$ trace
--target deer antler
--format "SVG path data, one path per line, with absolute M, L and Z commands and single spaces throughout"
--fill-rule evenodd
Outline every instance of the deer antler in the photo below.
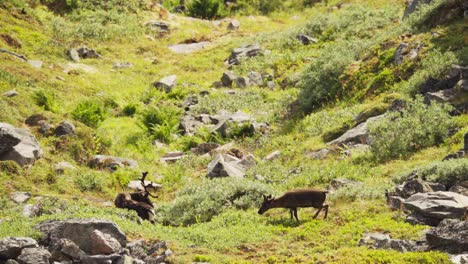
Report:
M 157 198 L 157 196 L 152 195 L 148 189 L 146 189 L 152 185 L 152 183 L 151 183 L 147 185 L 145 185 L 145 179 L 148 174 L 148 172 L 143 172 L 142 174 L 141 183 L 144 189 L 144 193 L 150 196 L 150 197 Z

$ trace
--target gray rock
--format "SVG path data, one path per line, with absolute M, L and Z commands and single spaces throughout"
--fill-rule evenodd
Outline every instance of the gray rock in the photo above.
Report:
M 386 201 L 388 206 L 393 210 L 404 210 L 404 203 L 405 199 L 399 196 L 387 196 L 387 197 Z
M 158 31 L 162 33 L 169 33 L 170 31 L 170 26 L 168 23 L 163 21 L 156 20 L 154 21 L 150 21 L 146 23 L 146 26 L 152 30 Z
M 8 260 L 3 264 L 19 264 L 16 260 L 10 259 Z
M 0 259 L 15 259 L 20 255 L 22 250 L 26 248 L 35 248 L 39 247 L 38 243 L 34 239 L 27 237 L 7 237 L 0 240 Z
M 52 256 L 50 252 L 43 248 L 24 248 L 21 252 L 21 254 L 17 259 L 20 264 L 49 264 Z
M 115 238 L 108 234 L 102 232 L 98 230 L 95 230 L 91 232 L 90 241 L 93 245 L 91 252 L 92 255 L 109 254 L 115 253 L 119 252 L 122 248 L 122 246 L 119 241 Z
M 238 30 L 240 26 L 240 22 L 238 20 L 234 19 L 232 19 L 229 23 L 227 27 L 228 30 L 231 31 L 236 31 Z
M 28 204 L 23 207 L 22 215 L 25 217 L 30 218 L 34 217 L 39 216 L 40 209 L 37 205 L 29 204 Z
M 73 60 L 71 61 L 78 62 L 80 61 L 80 56 L 77 50 L 75 49 L 71 49 L 69 50 L 68 51 L 68 56 Z
M 121 255 L 117 254 L 112 254 L 110 255 L 85 255 L 80 259 L 80 263 L 87 264 L 109 264 L 118 263 L 121 259 L 122 258 Z
M 416 216 L 419 215 L 430 220 L 428 224 L 432 225 L 446 218 L 462 218 L 467 213 L 468 203 L 468 197 L 452 192 L 440 192 L 422 193 L 416 193 L 404 201 L 405 208 L 413 212 Z
M 335 152 L 329 149 L 325 148 L 323 149 L 317 150 L 306 153 L 305 156 L 309 158 L 321 160 L 326 158 L 328 156 L 334 153 L 332 152 Z
M 330 185 L 327 186 L 327 190 L 331 190 L 333 191 L 337 190 L 341 188 L 357 185 L 361 185 L 364 183 L 357 181 L 341 178 L 336 178 L 338 179 L 333 179 L 330 184 Z
M 271 161 L 276 159 L 281 155 L 281 151 L 280 150 L 276 150 L 265 157 L 265 160 Z
M 215 156 L 215 157 L 208 165 L 208 172 L 207 177 L 209 178 L 226 177 L 243 178 L 245 175 L 245 170 L 242 166 L 238 164 L 241 161 L 230 161 L 232 162 L 225 161 L 226 156 L 224 155 L 219 154 Z
M 403 19 L 407 18 L 408 16 L 414 12 L 423 4 L 428 4 L 432 2 L 432 0 L 411 0 L 407 5 L 402 18 Z
M 251 44 L 253 45 L 248 45 L 233 49 L 231 56 L 224 62 L 229 66 L 236 65 L 240 65 L 242 59 L 250 57 L 254 57 L 262 54 L 263 52 L 260 46 L 256 44 Z
M 25 124 L 27 124 L 29 126 L 38 126 L 42 123 L 41 122 L 47 121 L 47 117 L 41 114 L 35 114 L 30 116 L 25 120 Z
M 93 233 L 97 230 L 105 235 L 106 239 L 111 237 L 113 242 L 117 241 L 120 245 L 120 247 L 125 247 L 127 243 L 127 239 L 123 232 L 119 229 L 115 223 L 109 221 L 93 219 L 88 220 L 70 219 L 71 220 L 55 221 L 46 221 L 36 226 L 44 235 L 43 244 L 50 247 L 54 247 L 63 242 L 61 239 L 66 239 L 71 241 L 87 254 L 92 254 L 96 253 L 96 248 L 100 248 L 101 242 L 99 239 L 90 239 L 94 236 Z
M 138 168 L 138 164 L 137 161 L 125 158 L 109 156 L 101 155 L 96 155 L 90 160 L 89 165 L 90 167 L 102 169 L 109 169 L 113 171 L 114 171 L 120 167 Z
M 10 199 L 16 203 L 21 204 L 29 200 L 32 196 L 33 195 L 29 192 L 15 192 L 10 194 Z
M 276 85 L 274 81 L 268 81 L 266 86 L 268 86 L 266 87 L 272 90 L 276 88 Z
M 196 148 L 192 148 L 191 151 L 193 153 L 199 155 L 203 155 L 210 152 L 211 151 L 219 147 L 220 145 L 216 143 L 200 143 Z
M 444 191 L 447 189 L 444 185 L 436 183 L 427 182 L 422 180 L 418 178 L 414 178 L 406 181 L 400 185 L 396 187 L 395 191 L 397 195 L 403 197 L 403 198 L 407 198 L 417 193 L 425 193 L 439 191 Z
M 27 61 L 29 65 L 30 65 L 34 68 L 38 69 L 42 68 L 43 62 L 39 60 L 29 60 Z
M 428 243 L 431 247 L 451 253 L 459 254 L 468 251 L 468 221 L 466 220 L 462 221 L 457 219 L 445 219 L 436 227 L 431 228 L 426 234 L 426 239 Z
M 75 133 L 75 126 L 69 121 L 65 121 L 61 123 L 55 128 L 54 132 L 57 137 L 63 136 L 72 135 Z
M 244 77 L 240 76 L 242 77 L 237 77 L 235 80 L 236 86 L 239 88 L 244 88 L 249 87 L 250 83 L 249 84 L 249 79 L 248 77 Z
M 468 108 L 467 104 L 465 100 L 462 99 L 468 96 L 468 92 L 460 89 L 454 88 L 450 89 L 442 90 L 435 92 L 430 92 L 426 93 L 424 99 L 426 104 L 430 104 L 431 100 L 436 102 L 449 104 L 453 105 L 457 110 L 463 113 L 464 113 L 468 112 Z
M 172 75 L 165 77 L 158 82 L 154 82 L 153 85 L 154 87 L 162 90 L 168 93 L 172 91 L 172 90 L 177 84 L 177 76 L 176 75 Z
M 395 65 L 399 65 L 403 63 L 404 59 L 404 55 L 407 53 L 409 46 L 409 44 L 407 43 L 401 43 L 397 48 L 394 54 L 394 63 Z
M 40 158 L 43 154 L 42 150 L 38 142 L 34 136 L 26 130 L 21 128 L 15 128 L 8 124 L 4 123 L 0 123 L 0 160 L 12 160 L 16 162 L 21 166 L 32 165 L 36 160 Z
M 84 46 L 78 49 L 77 50 L 79 57 L 84 59 L 93 58 L 100 58 L 102 57 L 96 50 L 87 48 L 88 47 Z
M 184 133 L 182 134 L 190 135 L 194 135 L 198 129 L 204 125 L 204 123 L 198 120 L 193 116 L 189 115 L 186 115 L 182 117 L 182 118 L 179 125 L 179 129 Z
M 159 160 L 163 163 L 173 163 L 185 157 L 185 153 L 183 152 L 177 151 L 173 151 L 175 152 L 171 152 L 165 153 L 165 155 Z
M 11 90 L 9 91 L 8 91 L 2 94 L 4 96 L 9 97 L 13 97 L 18 95 L 19 93 L 15 90 Z
M 451 255 L 450 257 L 451 262 L 455 264 L 467 264 L 468 262 L 468 253 L 464 253 L 466 254 Z M 468 16 L 468 10 L 466 11 L 465 12 L 465 18 L 467 18 Z
M 253 71 L 249 72 L 247 77 L 249 80 L 250 85 L 257 86 L 263 86 L 264 84 L 263 78 L 261 74 L 257 72 Z
M 116 62 L 113 66 L 114 69 L 125 69 L 133 67 L 133 64 L 129 62 Z
M 383 115 L 373 117 L 369 118 L 366 122 L 360 124 L 344 133 L 343 135 L 336 139 L 326 144 L 331 145 L 335 145 L 342 146 L 350 144 L 369 144 L 370 142 L 368 131 L 368 127 L 370 123 L 376 122 L 385 116 Z
M 370 248 L 377 249 L 384 249 L 389 248 L 391 240 L 390 236 L 386 234 L 376 233 L 365 233 L 364 235 L 363 233 L 363 238 L 361 238 L 359 242 L 359 246 L 366 246 Z
M 62 174 L 66 171 L 64 170 L 76 170 L 76 167 L 75 167 L 71 164 L 68 162 L 62 161 L 64 162 L 60 162 L 54 165 L 55 171 L 58 174 Z
M 52 125 L 51 125 L 46 121 L 40 121 L 39 125 L 39 129 L 38 130 L 41 134 L 46 135 L 52 134 L 51 133 L 52 129 L 53 129 Z
M 228 72 L 224 72 L 222 77 L 221 78 L 221 82 L 223 86 L 227 87 L 231 87 L 233 83 L 238 77 L 233 71 L 226 71 Z
M 188 54 L 202 50 L 206 48 L 211 42 L 207 41 L 204 41 L 196 43 L 180 44 L 172 45 L 167 48 L 173 52 L 179 54 Z
M 304 45 L 308 45 L 313 43 L 317 43 L 318 41 L 318 39 L 308 36 L 304 34 L 299 34 L 297 37 L 298 40 Z
M 74 259 L 72 260 L 78 261 L 87 255 L 84 251 L 79 248 L 74 242 L 68 239 L 62 238 L 56 241 L 50 248 L 54 249 L 53 253 L 56 255 L 63 254 L 64 254 L 68 257 Z
M 460 182 L 451 187 L 449 190 L 451 192 L 459 193 L 460 194 L 468 197 L 468 181 L 463 181 L 461 182 Z

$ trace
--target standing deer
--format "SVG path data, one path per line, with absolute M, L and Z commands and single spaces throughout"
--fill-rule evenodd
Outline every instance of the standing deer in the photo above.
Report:
M 290 211 L 291 220 L 294 216 L 298 222 L 297 207 L 313 207 L 318 209 L 313 218 L 315 219 L 318 215 L 322 209 L 325 209 L 325 214 L 324 219 L 328 218 L 327 217 L 328 211 L 328 205 L 324 205 L 326 197 L 327 191 L 316 190 L 308 189 L 297 189 L 295 190 L 289 191 L 280 197 L 276 199 L 270 195 L 268 197 L 264 195 L 264 200 L 261 207 L 258 212 L 261 215 L 268 210 L 272 208 L 288 208 Z
M 139 217 L 143 219 L 143 220 L 147 220 L 154 224 L 155 220 L 154 219 L 155 214 L 154 210 L 154 206 L 149 197 L 157 198 L 157 196 L 153 196 L 148 189 L 152 187 L 152 183 L 145 185 L 145 179 L 148 173 L 149 172 L 142 172 L 141 184 L 144 190 L 132 193 L 119 193 L 115 199 L 114 203 L 117 208 L 124 208 L 136 211 Z

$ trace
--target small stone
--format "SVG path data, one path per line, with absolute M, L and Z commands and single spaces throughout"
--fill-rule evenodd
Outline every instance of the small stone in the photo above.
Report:
M 36 205 L 28 204 L 23 207 L 22 215 L 28 218 L 31 218 L 39 215 L 40 208 Z
M 222 77 L 221 80 L 222 85 L 226 87 L 231 87 L 233 83 L 238 77 L 233 71 L 226 71 L 228 72 L 224 72 Z
M 240 22 L 238 20 L 234 19 L 232 20 L 231 20 L 227 27 L 228 30 L 231 31 L 236 31 L 238 30 L 240 26 Z
M 304 34 L 301 34 L 297 36 L 297 39 L 304 45 L 308 45 L 313 43 L 317 43 L 319 41 L 315 38 L 311 37 Z
M 113 65 L 114 70 L 115 69 L 125 69 L 133 67 L 133 64 L 129 62 L 118 62 Z
M 171 75 L 164 78 L 157 82 L 153 83 L 153 86 L 162 90 L 163 90 L 168 93 L 172 91 L 172 89 L 176 86 L 177 82 L 177 76 L 175 75 Z
M 271 153 L 265 157 L 265 160 L 271 161 L 276 159 L 281 155 L 281 151 L 277 150 L 278 151 L 275 151 Z
M 29 192 L 15 192 L 10 194 L 10 199 L 16 203 L 21 204 L 29 200 L 32 196 L 33 195 Z
M 8 97 L 13 97 L 18 95 L 19 93 L 15 90 L 11 90 L 9 91 L 4 93 L 1 95 Z
M 272 90 L 276 88 L 276 86 L 275 82 L 271 81 L 268 81 L 267 84 L 267 88 L 268 88 Z
M 38 60 L 28 60 L 27 62 L 34 68 L 40 69 L 41 67 L 42 69 L 43 62 Z
M 72 170 L 76 170 L 76 167 L 75 167 L 71 164 L 68 162 L 62 161 L 64 162 L 60 162 L 56 164 L 55 165 L 55 172 L 58 174 L 63 174 L 67 169 Z
M 75 49 L 70 49 L 68 52 L 69 57 L 73 60 L 71 61 L 78 62 L 80 61 L 80 57 L 77 50 Z
M 65 121 L 61 123 L 57 126 L 54 132 L 57 137 L 71 135 L 75 133 L 75 127 L 72 123 L 68 121 Z
M 235 79 L 236 86 L 239 88 L 245 88 L 249 86 L 249 78 L 247 77 L 239 77 Z

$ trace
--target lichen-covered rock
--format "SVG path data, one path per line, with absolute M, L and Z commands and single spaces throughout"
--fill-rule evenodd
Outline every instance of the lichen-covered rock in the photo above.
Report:
M 436 227 L 431 228 L 426 234 L 426 238 L 428 243 L 434 248 L 446 251 L 450 253 L 460 253 L 468 251 L 468 221 L 466 220 L 463 221 L 458 219 L 445 219 Z
M 49 264 L 50 262 L 51 256 L 52 258 L 51 253 L 47 250 L 43 248 L 24 248 L 21 252 L 21 254 L 17 259 L 20 264 Z
M 31 238 L 27 237 L 7 237 L 0 240 L 0 260 L 15 259 L 20 255 L 23 249 L 28 248 L 35 248 L 39 247 L 37 241 Z

